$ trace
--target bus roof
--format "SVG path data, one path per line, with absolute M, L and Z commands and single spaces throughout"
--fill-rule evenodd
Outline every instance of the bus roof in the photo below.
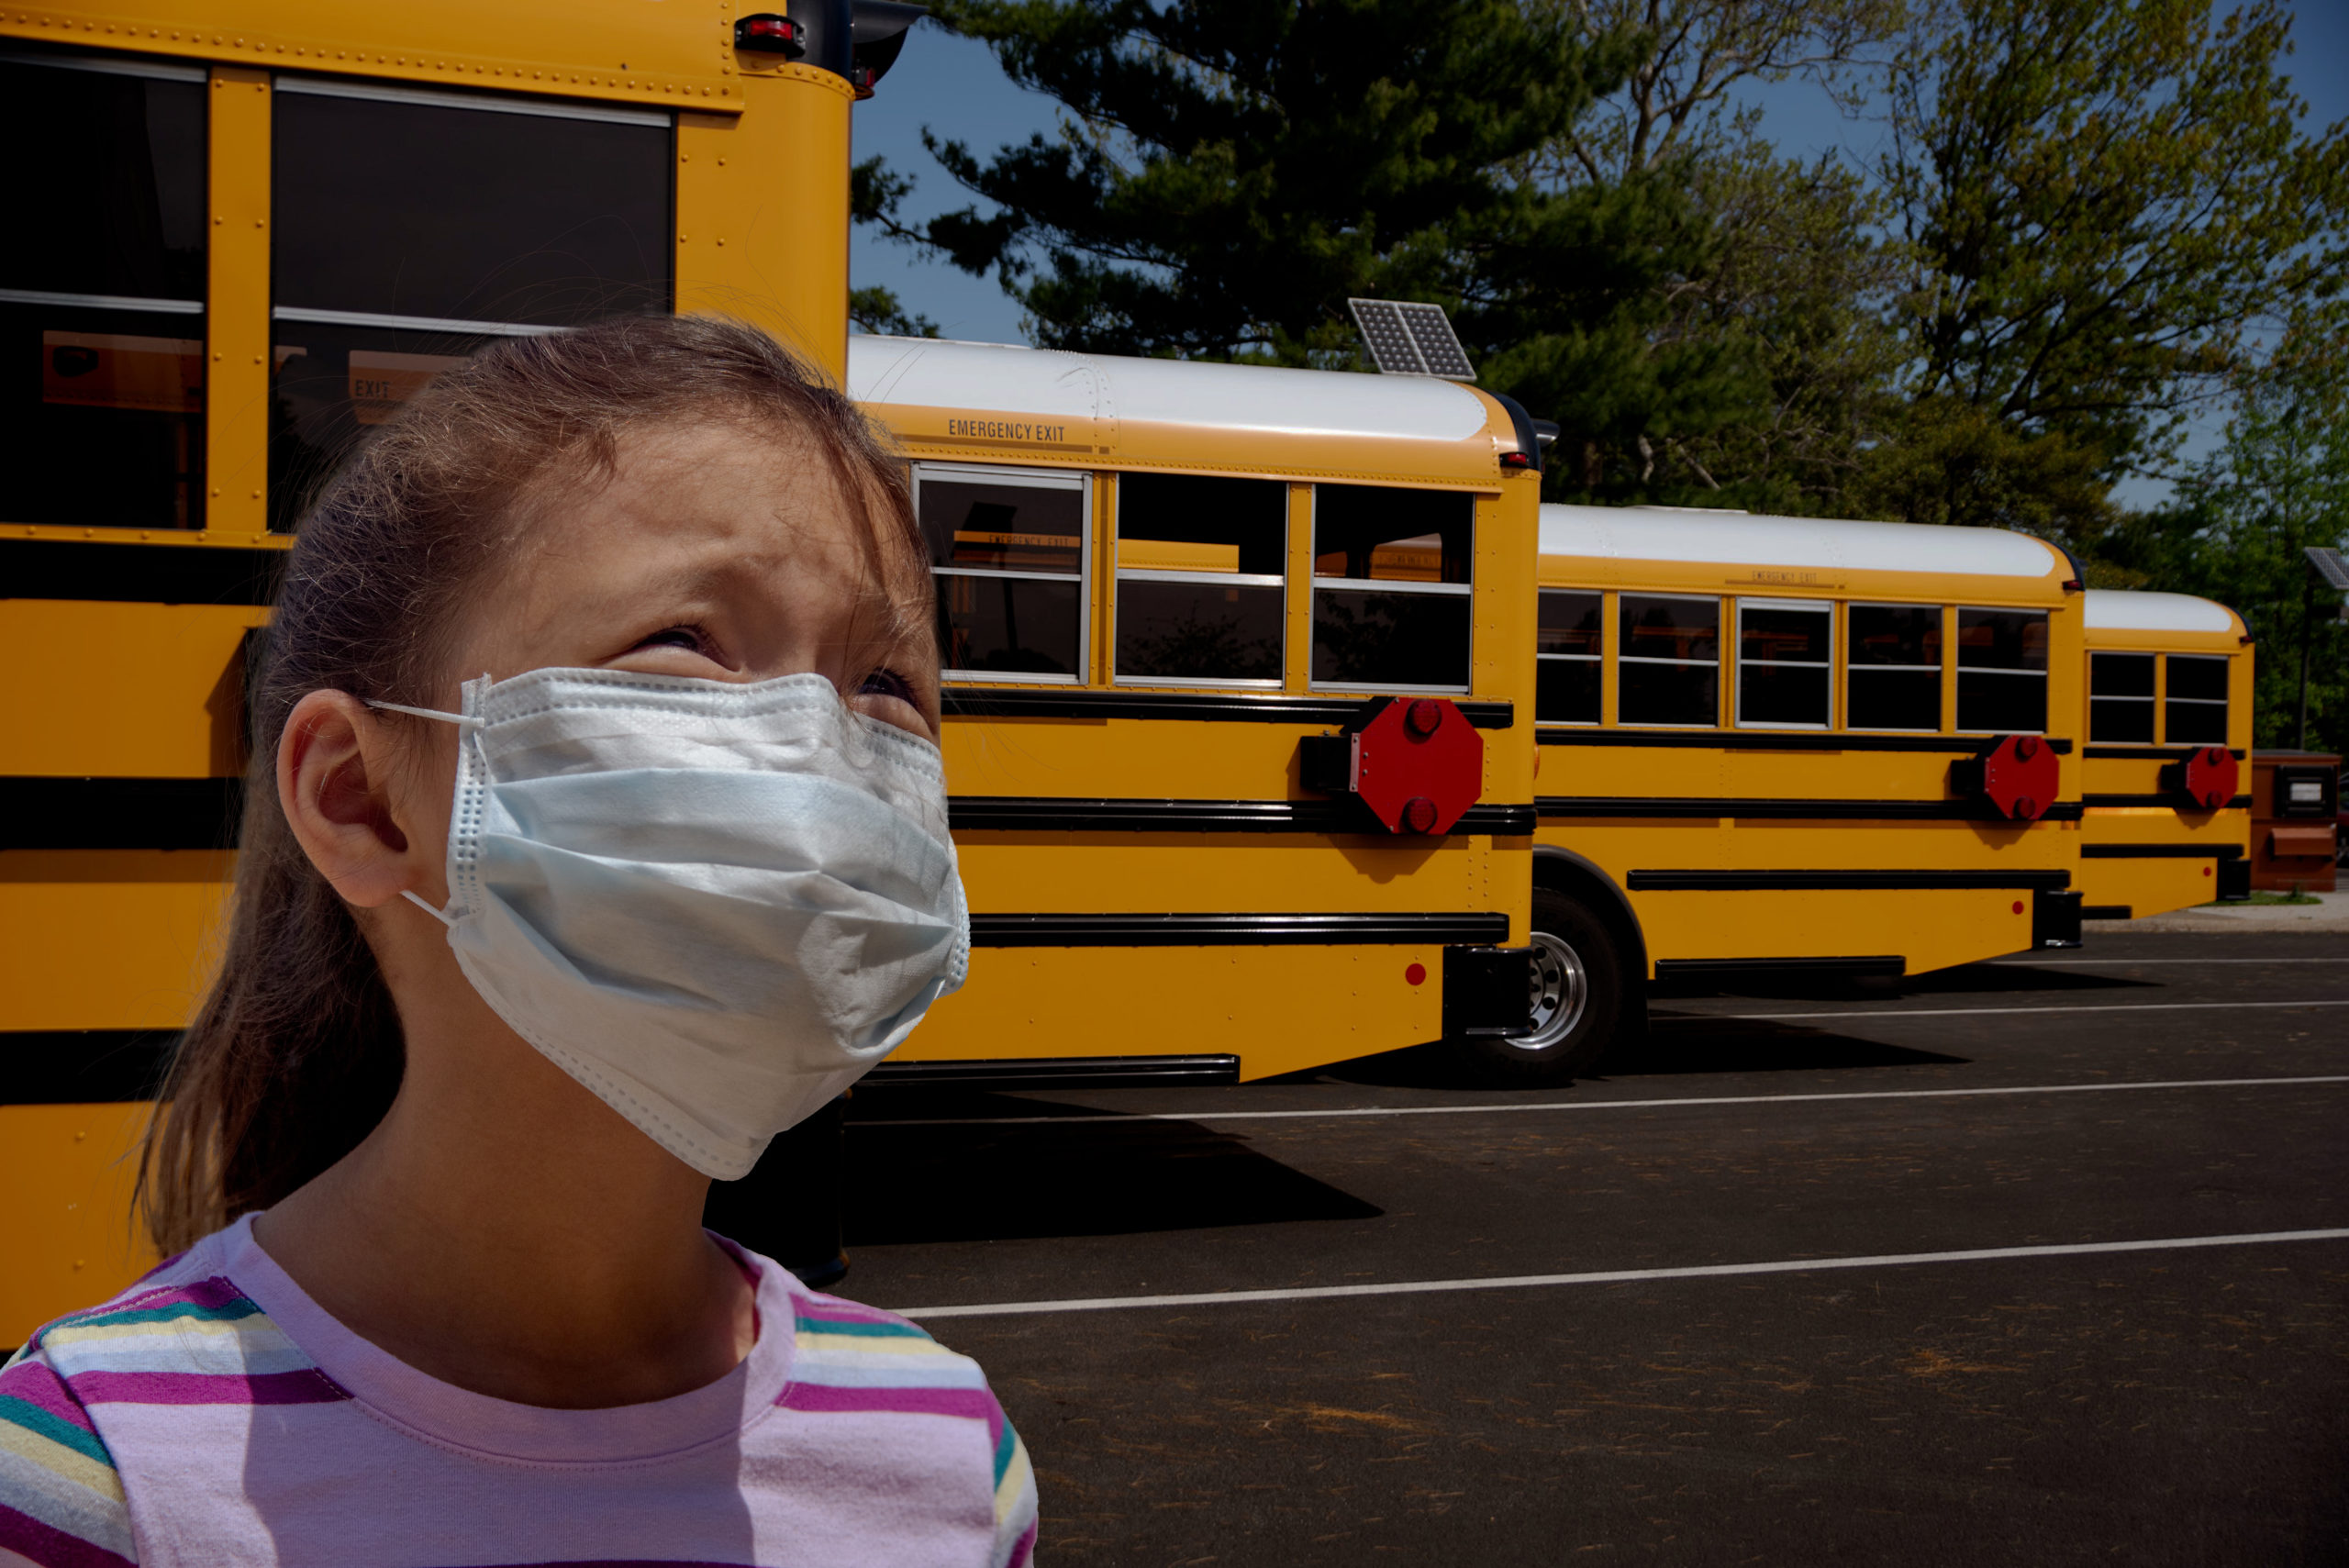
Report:
M 2197 596 L 2164 592 L 2108 590 L 2089 590 L 2085 596 L 2085 628 L 2090 631 L 2108 630 L 2238 634 L 2243 628 L 2233 612 L 2224 606 Z
M 1498 487 L 1498 452 L 1516 446 L 1509 419 L 1498 406 L 1461 384 L 1430 378 L 1108 356 L 953 340 L 854 336 L 850 339 L 848 391 L 858 401 L 874 406 L 904 442 L 926 454 L 951 452 L 981 460 L 1087 463 L 1105 457 L 1143 467 L 1286 473 Z
M 2025 535 L 1986 528 L 1796 517 L 1729 512 L 1709 515 L 1690 510 L 1544 504 L 1541 509 L 1540 547 L 1542 555 L 1693 564 L 1733 564 L 1821 571 L 1861 571 L 2039 579 L 2061 573 L 2069 565 L 2058 550 Z

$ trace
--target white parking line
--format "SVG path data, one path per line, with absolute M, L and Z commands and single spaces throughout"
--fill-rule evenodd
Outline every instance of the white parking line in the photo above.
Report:
M 2303 1001 L 2241 1001 L 2156 1004 L 2071 1005 L 2005 1007 L 1970 1007 L 1927 1009 L 1875 1009 L 1753 1014 L 1712 1013 L 1686 1014 L 1651 1020 L 1655 1025 L 1720 1021 L 1789 1021 L 1834 1018 L 1976 1017 L 2192 1010 L 2229 1010 L 2349 1006 L 2349 998 Z
M 848 1127 L 1024 1126 L 1164 1121 L 1208 1122 L 1608 1110 L 1615 1109 L 2064 1094 L 2188 1088 L 2246 1087 L 2349 1084 L 2349 1074 L 2206 1080 L 2154 1081 L 1720 1096 L 1683 1096 L 1626 1100 L 1546 1101 L 1406 1106 L 1337 1107 L 1322 1109 L 1198 1111 L 1028 1117 L 851 1120 Z
M 1800 1259 L 1757 1262 L 1368 1284 L 1068 1299 L 898 1308 L 900 1316 L 919 1319 L 1214 1306 L 1245 1303 L 1553 1287 L 2037 1258 L 2079 1256 L 2349 1239 L 2349 1228 L 1971 1250 L 1841 1258 Z

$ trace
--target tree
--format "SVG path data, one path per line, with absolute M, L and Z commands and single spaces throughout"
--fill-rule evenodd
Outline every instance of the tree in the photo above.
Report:
M 1457 301 L 1464 285 L 1465 247 L 1522 227 L 1542 204 L 1513 174 L 1622 71 L 1630 51 L 1619 43 L 1589 44 L 1564 18 L 1497 0 L 955 0 L 939 8 L 952 27 L 991 44 L 1013 81 L 1054 97 L 1068 109 L 1058 133 L 980 157 L 961 141 L 924 139 L 952 175 L 996 209 L 968 208 L 930 222 L 919 234 L 968 271 L 996 273 L 1028 309 L 1036 339 L 1050 346 L 1297 363 L 1351 363 L 1354 343 L 1342 302 L 1352 295 Z
M 2006 473 L 2051 473 L 2061 482 L 2037 505 L 2067 508 L 2080 462 L 2105 478 L 2163 466 L 2162 446 L 2186 411 L 2233 384 L 2253 361 L 2256 331 L 2296 302 L 2327 295 L 2340 284 L 2349 145 L 2339 126 L 2311 140 L 2297 126 L 2305 109 L 2276 69 L 2291 46 L 2281 0 L 2256 0 L 2214 22 L 2210 0 L 1964 0 L 1927 22 L 1890 75 L 1889 145 L 1877 168 L 1909 260 L 1899 315 L 1913 368 L 1909 385 L 1926 417 L 1906 443 L 1964 449 L 1989 421 L 2011 449 Z M 2061 438 L 2067 452 L 2026 452 L 2041 438 Z M 1978 412 L 1964 419 L 1943 417 L 1959 403 Z
M 2349 628 L 2339 620 L 2340 595 L 2311 589 L 2302 553 L 2310 546 L 2349 548 L 2349 335 L 2337 311 L 2300 322 L 2245 392 L 2222 447 L 2187 473 L 2173 506 L 2117 522 L 2095 541 L 2098 552 L 2144 586 L 2197 594 L 2227 604 L 2243 617 L 2258 646 L 2255 705 L 2256 744 L 2270 747 L 2298 744 L 2302 642 L 2309 654 L 2309 742 L 2327 751 L 2349 748 Z
M 885 231 L 905 238 L 908 231 L 898 217 L 901 203 L 913 187 L 910 179 L 887 169 L 884 160 L 877 155 L 852 166 L 851 221 L 881 227 Z M 894 292 L 885 286 L 874 285 L 850 291 L 848 314 L 852 324 L 865 332 L 894 336 L 938 337 L 940 328 L 926 317 L 907 312 Z

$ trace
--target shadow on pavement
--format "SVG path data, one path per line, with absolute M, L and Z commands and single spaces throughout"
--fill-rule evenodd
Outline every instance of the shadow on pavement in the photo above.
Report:
M 1907 996 L 2037 993 L 2055 995 L 2160 987 L 2157 983 L 2081 971 L 2035 968 L 2018 963 L 1969 965 L 1906 977 L 1858 978 L 1787 971 L 1756 971 L 1717 979 L 1668 978 L 1653 984 L 1650 995 L 1656 1000 L 1713 996 L 1881 1003 Z
M 1243 1140 L 1188 1122 L 1136 1120 L 1071 1125 L 886 1127 L 852 1124 L 847 1138 L 848 1181 L 843 1229 L 847 1246 L 1125 1234 L 1299 1221 L 1375 1218 L 1385 1211 L 1255 1151 Z
M 1744 1019 L 1717 1018 L 1699 1014 L 1657 1014 L 1645 1039 L 1610 1051 L 1589 1077 L 1614 1079 L 1671 1074 L 1849 1070 L 1969 1063 L 1969 1058 L 1867 1040 L 1794 1025 Z

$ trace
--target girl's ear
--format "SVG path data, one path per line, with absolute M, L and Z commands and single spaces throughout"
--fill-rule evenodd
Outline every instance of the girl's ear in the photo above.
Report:
M 389 734 L 379 717 L 356 698 L 340 691 L 313 691 L 300 699 L 287 718 L 277 754 L 276 784 L 282 808 L 294 835 L 314 865 L 342 898 L 358 907 L 378 907 L 392 901 L 439 869 L 414 865 L 410 837 L 397 823 L 391 788 L 393 760 Z

